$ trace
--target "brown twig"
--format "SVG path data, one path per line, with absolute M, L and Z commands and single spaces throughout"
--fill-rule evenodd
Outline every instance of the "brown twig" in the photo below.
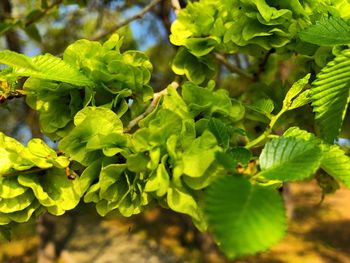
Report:
M 24 23 L 24 27 L 28 27 L 42 18 L 47 14 L 55 7 L 59 5 L 64 1 L 62 0 L 57 0 L 52 3 L 52 4 L 48 6 L 41 12 L 34 16 L 30 19 L 28 20 Z
M 66 227 L 66 234 L 60 239 L 59 240 L 55 240 L 55 253 L 57 258 L 59 258 L 67 246 L 68 242 L 71 240 L 74 235 L 76 231 L 77 225 L 77 218 L 75 213 L 70 213 L 68 219 L 68 227 Z
M 238 68 L 242 69 L 242 62 L 240 56 L 241 55 L 237 53 L 233 55 L 233 57 Z
M 168 35 L 172 34 L 171 33 L 171 22 L 169 18 L 169 12 L 170 10 L 169 5 L 166 1 L 162 1 L 161 4 L 158 15 L 161 20 L 163 24 L 165 29 L 166 29 Z
M 166 95 L 168 93 L 167 89 L 165 89 L 161 91 L 160 92 L 154 93 L 152 102 L 151 103 L 147 109 L 141 114 L 129 122 L 128 126 L 124 129 L 124 132 L 128 132 L 132 130 L 138 123 L 148 115 L 156 108 L 157 104 L 162 96 Z M 171 83 L 171 86 L 176 89 L 179 87 L 179 84 L 175 81 Z
M 173 8 L 176 15 L 180 12 L 181 8 L 181 6 L 179 0 L 171 0 L 171 4 Z
M 236 73 L 241 76 L 247 79 L 252 81 L 254 80 L 253 76 L 252 76 L 243 70 L 234 65 L 230 63 L 229 62 L 226 58 L 226 57 L 221 54 L 217 53 L 215 53 L 215 58 L 227 68 L 230 72 L 235 73 Z
M 26 94 L 21 90 L 18 90 L 11 92 L 8 94 L 6 94 L 0 95 L 0 104 L 4 103 L 9 100 L 11 100 L 15 98 L 20 98 L 26 96 Z
M 10 28 L 10 29 L 6 31 L 4 35 L 8 49 L 15 51 L 19 53 L 21 52 L 21 46 L 19 37 L 18 33 L 14 28 Z M 8 19 L 12 19 L 12 4 L 10 0 L 4 0 L 0 1 L 0 23 L 4 22 Z
M 99 40 L 111 34 L 120 28 L 126 25 L 127 25 L 135 20 L 140 19 L 148 12 L 152 9 L 159 3 L 164 0 L 154 0 L 151 2 L 146 6 L 139 12 L 134 15 L 115 25 L 113 27 L 97 36 L 91 38 L 89 39 L 94 41 Z
M 257 81 L 258 81 L 260 76 L 265 70 L 265 68 L 270 56 L 277 51 L 273 48 L 271 49 L 267 52 L 265 56 L 259 64 L 258 67 L 258 72 L 256 73 L 254 77 L 256 82 Z

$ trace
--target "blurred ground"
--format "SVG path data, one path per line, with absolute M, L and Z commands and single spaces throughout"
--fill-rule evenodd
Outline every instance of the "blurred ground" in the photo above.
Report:
M 137 216 L 131 219 L 116 219 L 112 217 L 102 220 L 89 208 L 85 208 L 78 214 L 73 214 L 69 217 L 59 217 L 56 223 L 57 235 L 62 235 L 71 217 L 75 219 L 74 232 L 63 253 L 59 263 L 159 263 L 191 262 L 196 263 L 209 262 L 218 263 L 233 262 L 225 259 L 217 250 L 208 236 L 201 235 L 194 229 L 188 219 L 172 212 L 158 209 L 148 211 L 141 216 Z M 344 263 L 350 262 L 350 191 L 342 188 L 334 194 L 327 196 L 324 202 L 320 205 L 321 192 L 315 182 L 304 183 L 292 184 L 290 188 L 294 207 L 294 216 L 291 221 L 288 233 L 284 240 L 268 252 L 252 257 L 235 261 L 237 263 Z M 16 229 L 16 237 L 9 243 L 2 243 L 0 249 L 0 263 L 27 263 L 36 262 L 36 255 L 38 239 L 34 234 L 35 230 L 33 223 Z
M 274 247 L 271 251 L 260 256 L 256 262 L 283 263 L 306 263 L 346 263 L 350 262 L 350 191 L 343 188 L 339 190 L 334 194 L 326 196 L 324 202 L 320 205 L 321 192 L 315 182 L 308 183 L 292 184 L 291 189 L 294 206 L 294 216 L 290 223 L 289 232 L 285 239 L 279 244 Z

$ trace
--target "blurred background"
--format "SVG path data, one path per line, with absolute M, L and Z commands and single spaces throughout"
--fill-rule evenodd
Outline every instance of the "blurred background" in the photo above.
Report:
M 160 208 L 153 209 L 132 218 L 99 217 L 92 206 L 82 204 L 79 208 L 58 218 L 47 215 L 41 219 L 16 227 L 11 241 L 0 241 L 0 262 L 6 263 L 53 262 L 77 263 L 172 262 L 229 262 L 218 250 L 208 234 L 199 233 L 193 226 L 189 218 Z M 138 0 L 82 0 L 78 1 L 64 0 L 0 0 L 0 50 L 8 49 L 32 56 L 42 53 L 51 53 L 59 56 L 70 43 L 82 38 L 100 41 L 105 40 L 111 32 L 117 31 L 124 39 L 123 50 L 134 49 L 144 51 L 149 56 L 154 68 L 151 85 L 156 91 L 165 88 L 175 77 L 169 65 L 176 52 L 176 48 L 169 43 L 170 26 L 176 17 L 176 10 L 171 0 L 160 1 Z M 350 262 L 350 191 L 342 189 L 329 196 L 321 203 L 322 193 L 315 181 L 289 185 L 287 197 L 290 221 L 289 231 L 284 240 L 270 251 L 256 256 L 234 262 L 299 263 L 307 262 L 314 263 L 343 263 Z M 36 113 L 26 106 L 23 99 L 15 99 L 0 105 L 0 131 L 16 138 L 25 144 L 31 137 L 43 137 L 40 130 Z M 220 66 L 216 81 L 220 86 L 227 87 L 234 96 L 240 93 L 235 88 L 235 75 L 228 72 L 225 67 Z M 247 56 L 241 55 L 235 59 L 240 61 L 243 68 L 247 68 L 251 62 Z M 186 1 L 176 1 L 179 7 L 186 5 Z M 150 9 L 139 17 L 136 16 L 146 8 Z M 127 23 L 123 23 L 134 16 L 138 17 Z M 260 126 L 253 129 L 260 133 Z M 50 257 L 43 257 L 44 253 L 49 253 Z M 350 143 L 345 140 L 343 144 Z

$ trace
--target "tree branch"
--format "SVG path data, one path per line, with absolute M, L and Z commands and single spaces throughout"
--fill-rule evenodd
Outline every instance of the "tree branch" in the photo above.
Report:
M 158 14 L 157 14 L 161 20 L 169 36 L 171 32 L 170 27 L 171 29 L 171 22 L 169 18 L 170 8 L 170 7 L 166 1 L 162 1 L 161 3 L 161 7 Z
M 57 262 L 57 257 L 55 251 L 55 242 L 53 237 L 55 236 L 56 230 L 56 226 L 55 219 L 53 216 L 46 212 L 39 217 L 37 224 L 36 230 L 37 234 L 39 237 L 39 244 L 37 254 L 37 262 L 40 263 L 52 263 Z
M 272 116 L 270 120 L 270 122 L 263 134 L 256 138 L 252 141 L 248 143 L 245 147 L 246 149 L 250 149 L 259 145 L 264 141 L 271 136 L 271 134 L 276 123 L 279 119 L 288 109 L 284 108 L 282 108 L 278 114 Z
M 124 132 L 128 132 L 132 130 L 137 124 L 154 110 L 161 97 L 167 94 L 168 93 L 167 89 L 165 89 L 159 92 L 155 93 L 154 93 L 152 102 L 151 103 L 147 109 L 141 114 L 129 122 L 128 126 L 124 129 Z M 179 84 L 175 81 L 171 83 L 171 86 L 176 89 L 179 87 Z
M 139 12 L 134 15 L 115 25 L 113 27 L 97 36 L 91 38 L 89 39 L 94 41 L 99 40 L 111 34 L 120 28 L 126 25 L 127 25 L 135 20 L 140 19 L 148 12 L 152 9 L 159 3 L 164 0 L 154 0 L 151 2 L 146 6 Z
M 229 62 L 226 58 L 226 57 L 221 54 L 217 53 L 215 53 L 215 58 L 227 68 L 230 72 L 235 73 L 247 79 L 252 81 L 254 80 L 253 76 L 252 76 L 243 70 L 230 63 Z
M 28 27 L 42 18 L 47 14 L 55 7 L 59 5 L 64 1 L 62 0 L 57 0 L 55 1 L 45 9 L 41 12 L 34 16 L 30 19 L 28 20 L 24 23 L 24 27 Z
M 178 15 L 179 11 L 181 10 L 181 6 L 179 0 L 171 0 L 171 3 L 173 8 L 176 15 Z
M 11 30 L 6 31 L 4 35 L 5 37 L 8 49 L 15 51 L 19 53 L 21 52 L 21 47 L 19 38 L 18 33 L 13 29 L 9 29 Z M 3 0 L 1 1 L 0 2 L 0 22 L 3 22 L 12 17 L 12 3 L 8 0 Z
M 72 212 L 68 218 L 69 220 L 66 234 L 59 240 L 58 239 L 55 243 L 55 253 L 57 258 L 59 258 L 62 253 L 65 249 L 67 245 L 67 244 L 72 238 L 75 233 L 77 224 L 77 219 L 75 214 L 73 213 Z
M 265 56 L 259 64 L 258 66 L 258 70 L 254 76 L 255 79 L 253 80 L 258 81 L 260 76 L 265 70 L 265 68 L 270 56 L 277 51 L 273 48 L 271 49 L 267 52 Z

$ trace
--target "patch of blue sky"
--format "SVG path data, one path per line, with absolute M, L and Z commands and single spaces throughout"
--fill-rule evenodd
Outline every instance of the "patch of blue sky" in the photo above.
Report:
M 144 30 L 151 26 L 157 28 L 159 31 L 161 36 L 166 36 L 166 32 L 161 22 L 157 19 L 150 13 L 146 13 L 142 19 L 134 20 L 129 24 L 133 34 L 134 39 L 135 39 L 139 46 L 137 47 L 142 51 L 144 51 L 158 42 L 158 41 L 152 32 L 147 32 L 150 30 Z M 124 10 L 120 18 L 116 23 L 125 20 L 141 11 L 141 7 L 136 5 Z M 60 16 L 76 11 L 80 7 L 76 4 L 71 5 L 65 5 L 61 6 L 59 12 Z M 114 9 L 117 9 L 123 6 L 124 1 L 114 1 L 110 7 Z M 61 25 L 60 22 L 57 22 L 57 26 Z M 151 22 L 155 24 L 146 24 Z
M 149 30 L 150 25 L 160 31 L 159 32 L 161 36 L 166 36 L 167 34 L 160 20 L 156 18 L 150 13 L 146 13 L 142 19 L 136 20 L 131 22 L 130 25 L 134 39 L 138 43 L 138 47 L 140 51 L 145 51 L 150 47 L 156 44 L 158 40 L 154 34 Z M 122 19 L 126 19 L 134 15 L 142 10 L 139 6 L 134 6 L 126 10 L 123 13 Z M 153 24 L 146 24 L 148 23 L 155 23 Z
M 341 146 L 350 148 L 350 139 L 344 138 L 339 138 L 336 142 L 337 144 Z

